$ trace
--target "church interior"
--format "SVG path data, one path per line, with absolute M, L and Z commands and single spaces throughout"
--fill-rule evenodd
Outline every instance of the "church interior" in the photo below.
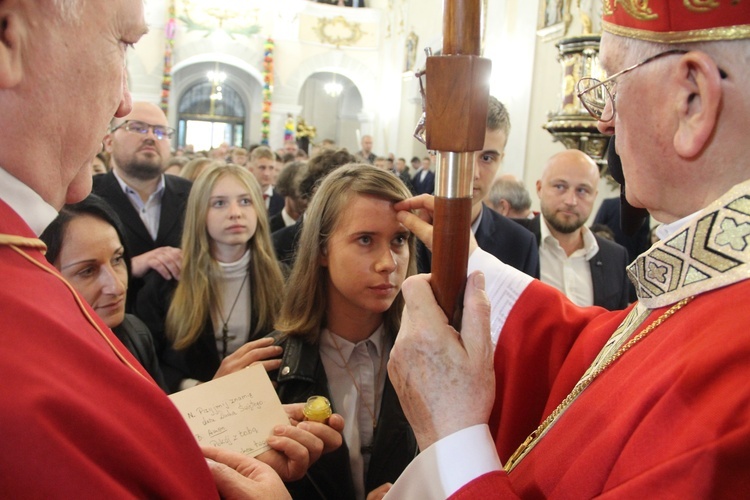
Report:
M 439 0 L 367 0 L 362 7 L 303 0 L 260 1 L 200 0 L 145 0 L 149 32 L 128 55 L 127 69 L 133 100 L 160 103 L 176 133 L 171 147 L 176 150 L 190 144 L 197 152 L 223 144 L 247 147 L 260 142 L 279 149 L 290 130 L 314 143 L 327 138 L 352 152 L 359 150 L 361 136 L 371 135 L 377 155 L 409 158 L 427 155 L 426 147 L 412 136 L 422 112 L 421 84 L 415 74 L 425 69 L 426 49 L 440 55 L 443 42 L 444 3 Z M 599 3 L 592 0 L 481 0 L 481 56 L 491 60 L 490 93 L 504 103 L 510 113 L 511 129 L 500 174 L 512 174 L 532 189 L 547 158 L 566 148 L 580 148 L 598 161 L 605 153 L 607 138 L 597 133 L 594 122 L 572 93 L 580 76 L 598 76 Z M 614 195 L 614 185 L 603 175 L 598 200 Z

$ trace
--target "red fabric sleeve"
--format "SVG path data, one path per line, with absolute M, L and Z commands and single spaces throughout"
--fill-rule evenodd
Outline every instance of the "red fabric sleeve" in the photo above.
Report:
M 3 443 L 0 449 L 0 496 L 11 498 L 218 498 L 216 487 L 195 439 L 169 399 L 153 382 L 139 375 L 115 357 L 112 349 L 86 319 L 75 302 L 72 294 L 59 279 L 31 263 L 7 246 L 0 246 L 0 406 L 0 426 Z M 8 207 L 0 202 L 0 233 L 21 234 L 28 237 L 30 231 Z M 137 363 L 102 321 L 95 319 L 116 348 L 133 363 Z M 28 254 L 44 265 L 48 265 L 38 250 L 28 250 Z M 15 221 L 16 227 L 7 227 Z
M 481 476 L 472 481 L 450 496 L 450 500 L 459 500 L 496 499 L 512 499 L 519 498 L 512 490 L 508 475 L 503 471 L 496 471 Z
M 544 411 L 548 406 L 553 384 L 559 382 L 560 371 L 582 330 L 594 321 L 615 327 L 602 328 L 602 334 L 585 339 L 589 347 L 585 350 L 591 359 L 581 359 L 579 373 L 573 375 L 567 385 L 571 388 L 596 355 L 625 314 L 621 312 L 611 313 L 599 307 L 582 308 L 573 304 L 559 291 L 538 281 L 534 281 L 527 287 L 512 310 L 501 333 L 495 353 L 496 389 L 495 404 L 490 418 L 489 425 L 497 444 L 499 458 L 504 462 L 549 413 Z M 562 395 L 552 407 L 556 406 L 567 393 Z

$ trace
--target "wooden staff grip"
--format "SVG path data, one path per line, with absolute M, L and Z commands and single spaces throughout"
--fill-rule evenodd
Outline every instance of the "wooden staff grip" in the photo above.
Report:
M 491 61 L 477 56 L 468 55 L 430 56 L 426 64 L 427 83 L 425 92 L 426 96 L 426 136 L 428 149 L 438 151 L 465 152 L 480 151 L 483 147 L 485 134 L 491 69 Z
M 443 55 L 428 58 L 426 63 L 425 120 L 427 149 L 446 153 L 468 154 L 483 149 L 486 126 L 491 61 L 479 57 L 481 47 L 480 36 L 481 0 L 445 0 L 443 28 Z M 465 191 L 458 189 L 461 183 L 451 182 L 461 179 L 466 170 L 457 164 L 445 169 L 439 168 L 436 183 L 442 190 L 436 190 L 433 239 L 432 287 L 438 302 L 454 327 L 460 329 L 461 315 L 467 268 L 471 219 L 471 174 Z M 444 192 L 441 187 L 451 188 Z
M 471 205 L 471 198 L 451 198 L 435 197 L 432 272 L 431 285 L 437 301 L 450 320 L 450 324 L 459 330 L 460 326 L 469 250 L 469 228 L 465 221 L 470 221 Z

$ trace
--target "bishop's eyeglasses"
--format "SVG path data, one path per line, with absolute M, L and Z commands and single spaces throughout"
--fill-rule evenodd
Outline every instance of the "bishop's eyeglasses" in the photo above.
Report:
M 587 77 L 581 78 L 577 84 L 577 95 L 590 115 L 600 121 L 606 122 L 611 120 L 614 116 L 615 112 L 616 92 L 616 79 L 621 76 L 633 70 L 650 62 L 669 55 L 682 54 L 690 52 L 683 49 L 672 49 L 649 57 L 637 63 L 618 72 L 602 81 L 595 78 Z
M 148 134 L 149 130 L 153 130 L 153 134 L 158 140 L 169 139 L 173 137 L 175 130 L 169 127 L 160 125 L 152 125 L 136 120 L 127 120 L 112 129 L 112 133 L 121 128 L 126 131 L 144 135 Z

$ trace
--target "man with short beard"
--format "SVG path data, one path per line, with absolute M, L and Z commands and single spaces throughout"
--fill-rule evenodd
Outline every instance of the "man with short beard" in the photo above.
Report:
M 541 179 L 535 182 L 542 213 L 533 219 L 514 219 L 534 233 L 539 244 L 540 268 L 540 280 L 563 292 L 571 301 L 580 306 L 597 305 L 611 310 L 622 309 L 628 305 L 628 282 L 625 269 L 628 263 L 627 251 L 620 245 L 593 234 L 585 225 L 590 215 L 598 192 L 599 172 L 596 163 L 586 154 L 578 150 L 566 150 L 551 157 L 544 168 Z
M 170 153 L 170 139 L 174 131 L 167 124 L 167 119 L 162 110 L 154 104 L 145 102 L 135 102 L 131 112 L 123 118 L 115 118 L 104 141 L 105 149 L 111 154 L 112 172 L 94 177 L 93 192 L 103 197 L 117 213 L 123 223 L 128 250 L 132 257 L 132 279 L 128 292 L 128 305 L 133 304 L 133 300 L 143 283 L 142 278 L 150 270 L 155 270 L 166 279 L 179 278 L 181 266 L 181 239 L 185 207 L 191 186 L 188 180 L 175 176 L 165 176 L 163 172 Z

